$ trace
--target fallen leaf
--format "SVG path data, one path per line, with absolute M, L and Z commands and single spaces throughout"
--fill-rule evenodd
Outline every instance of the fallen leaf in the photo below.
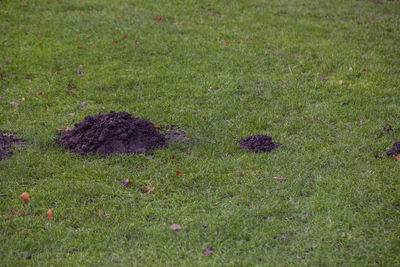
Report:
M 161 129 L 161 126 L 154 125 L 153 127 L 156 129 Z
M 113 44 L 117 44 L 118 41 L 117 40 L 113 40 L 112 43 Z
M 154 187 L 149 187 L 147 188 L 143 190 L 142 189 L 142 193 L 147 194 L 151 192 L 156 188 Z
M 364 125 L 365 124 L 364 120 L 360 119 L 360 125 Z
M 343 81 L 341 80 L 339 80 L 339 85 L 342 85 L 343 83 Z
M 51 209 L 48 209 L 47 214 L 46 212 L 47 218 L 48 222 L 49 221 L 53 219 L 53 214 Z
M 57 128 L 55 129 L 59 132 L 65 132 L 70 131 L 70 128 L 68 127 L 64 127 L 66 128 Z
M 155 20 L 160 23 L 163 23 L 164 21 L 162 17 L 158 16 L 157 16 Z
M 77 46 L 77 49 L 81 50 L 85 48 L 82 46 Z
M 175 231 L 177 231 L 181 230 L 181 226 L 177 224 L 172 224 L 170 228 Z
M 192 155 L 194 153 L 192 151 L 188 151 L 187 153 L 188 155 Z
M 273 179 L 281 181 L 288 180 L 288 178 L 282 177 L 273 177 Z
M 176 172 L 177 177 L 178 176 L 185 176 L 185 174 L 178 170 Z
M 400 159 L 400 154 L 396 154 L 395 157 L 396 161 L 399 161 Z
M 121 180 L 121 184 L 126 187 L 128 187 L 133 183 L 127 179 L 122 181 Z
M 28 193 L 27 192 L 23 192 L 20 196 L 21 201 L 25 202 L 23 203 L 28 203 L 30 202 L 30 198 Z
M 213 253 L 212 248 L 208 247 L 208 249 L 207 247 L 204 253 L 204 256 L 209 256 L 213 254 L 214 252 Z
M 171 157 L 172 159 L 176 158 L 176 154 L 172 154 Z
M 366 68 L 365 68 L 361 71 L 365 72 L 369 72 L 370 70 Z
M 35 94 L 38 96 L 44 95 L 43 94 L 43 92 L 40 91 Z

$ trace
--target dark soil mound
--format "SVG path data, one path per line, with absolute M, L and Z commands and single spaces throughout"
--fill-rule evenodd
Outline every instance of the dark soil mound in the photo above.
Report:
M 272 141 L 272 137 L 264 135 L 253 135 L 245 138 L 239 141 L 240 147 L 256 153 L 263 152 L 269 152 L 279 147 L 279 144 L 273 143 Z
M 14 136 L 9 133 L 1 131 L 0 132 L 0 161 L 4 159 L 9 156 L 11 156 L 12 152 L 10 151 L 11 145 L 15 143 L 19 144 L 24 142 L 23 140 L 15 138 Z
M 391 156 L 393 155 L 400 154 L 400 142 L 395 142 L 393 145 L 392 149 L 389 151 L 387 151 L 387 156 Z
M 166 146 L 166 139 L 163 135 L 159 134 L 152 123 L 142 118 L 133 118 L 128 112 L 114 112 L 112 111 L 108 114 L 92 116 L 87 116 L 81 123 L 75 124 L 75 128 L 62 134 L 56 140 L 59 145 L 63 146 L 73 152 L 81 154 L 90 154 L 97 153 L 110 155 L 113 154 L 123 154 L 140 153 L 160 147 Z

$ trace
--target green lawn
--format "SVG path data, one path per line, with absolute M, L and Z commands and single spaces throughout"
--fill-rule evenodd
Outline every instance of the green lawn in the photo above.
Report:
M 328 265 L 367 266 L 400 266 L 400 162 L 392 158 L 374 158 L 376 153 L 385 153 L 400 136 L 400 2 L 385 0 L 227 0 L 223 1 L 141 0 L 28 0 L 24 1 L 0 0 L 0 130 L 16 132 L 27 141 L 24 147 L 15 148 L 13 156 L 0 162 L 0 266 L 42 265 L 67 266 L 85 265 L 254 266 Z M 74 155 L 56 145 L 57 127 L 75 127 L 85 116 L 111 111 L 128 111 L 133 117 L 143 117 L 160 126 L 176 125 L 185 131 L 191 142 L 155 151 L 153 155 L 139 155 L 104 157 Z M 283 146 L 268 154 L 254 154 L 239 148 L 237 141 L 251 134 L 268 134 Z M 18 197 L 26 190 L 32 199 L 26 205 Z M 45 212 L 53 209 L 54 219 L 47 221 Z M 119 181 L 132 180 L 132 185 L 126 189 Z M 170 230 L 172 223 L 183 227 L 180 231 Z M 148 187 L 156 187 L 149 195 L 141 192 Z M 203 254 L 209 246 L 214 253 L 208 257 Z M 382 129 L 387 123 L 395 130 L 391 132 Z M 286 181 L 274 180 L 274 176 L 287 177 Z M 177 169 L 186 176 L 176 176 Z

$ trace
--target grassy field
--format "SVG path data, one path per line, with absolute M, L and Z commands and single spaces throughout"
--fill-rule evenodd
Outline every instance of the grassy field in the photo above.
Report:
M 27 141 L 24 147 L 15 148 L 13 156 L 0 162 L 0 266 L 43 265 L 65 266 L 88 265 L 157 265 L 280 266 L 301 265 L 400 266 L 400 161 L 385 156 L 381 159 L 374 157 L 376 153 L 385 153 L 400 136 L 400 3 L 396 1 L 314 0 L 190 1 L 32 0 L 22 1 L 0 0 L 0 130 L 16 132 Z M 185 131 L 191 141 L 155 151 L 153 155 L 139 155 L 104 157 L 74 155 L 56 145 L 57 127 L 72 127 L 85 116 L 111 111 L 128 111 L 132 116 L 145 118 L 160 126 L 176 125 Z M 269 154 L 254 154 L 239 148 L 237 141 L 251 134 L 268 134 L 283 146 Z M 26 190 L 32 199 L 26 205 L 18 197 Z M 50 222 L 46 218 L 47 209 L 52 209 L 54 217 Z M 126 189 L 119 181 L 132 180 L 132 185 Z M 156 188 L 149 194 L 141 193 L 147 186 Z M 180 224 L 181 231 L 170 230 L 171 224 Z M 214 253 L 208 257 L 203 254 L 210 247 Z M 286 181 L 274 180 L 275 176 L 286 177 Z M 383 129 L 388 123 L 394 131 Z M 186 176 L 176 176 L 177 169 Z

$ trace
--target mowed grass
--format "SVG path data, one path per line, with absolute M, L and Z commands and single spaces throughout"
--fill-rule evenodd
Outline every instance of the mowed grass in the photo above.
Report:
M 22 1 L 0 0 L 0 130 L 16 132 L 27 141 L 24 147 L 14 148 L 14 156 L 0 162 L 0 264 L 4 266 L 39 265 L 69 266 L 80 265 L 188 265 L 248 266 L 255 265 L 283 266 L 294 265 L 365 265 L 398 266 L 400 262 L 400 163 L 393 158 L 374 158 L 376 153 L 385 153 L 400 136 L 400 5 L 398 1 L 282 0 L 260 1 L 147 1 L 29 0 L 25 6 Z M 71 127 L 86 116 L 111 111 L 128 111 L 133 117 L 143 117 L 160 126 L 176 125 L 185 131 L 191 142 L 155 151 L 153 155 L 139 155 L 104 157 L 74 155 L 56 145 L 57 127 Z M 239 148 L 237 141 L 251 134 L 268 134 L 283 146 L 269 154 L 254 154 Z M 23 204 L 18 197 L 25 190 L 31 195 L 31 203 Z M 47 221 L 45 212 L 53 209 L 54 220 Z M 179 224 L 183 229 L 178 232 L 170 229 L 171 224 Z M 132 180 L 132 185 L 126 189 L 119 181 Z M 215 254 L 207 257 L 203 253 L 209 246 Z M 148 187 L 156 187 L 149 195 L 141 192 Z M 382 128 L 387 124 L 394 129 L 389 132 Z M 286 181 L 274 180 L 275 176 L 286 177 Z M 186 176 L 176 176 L 177 169 Z

